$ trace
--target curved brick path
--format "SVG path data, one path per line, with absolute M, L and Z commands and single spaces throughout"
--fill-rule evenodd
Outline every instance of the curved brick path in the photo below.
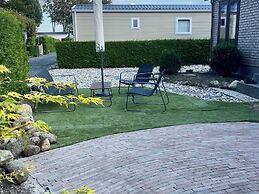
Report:
M 135 193 L 141 194 L 146 193 L 160 193 L 158 194 L 174 193 L 259 193 L 259 123 L 227 123 L 223 124 L 200 124 L 176 126 L 146 130 L 109 136 L 89 141 L 43 153 L 23 160 L 34 167 L 33 177 L 37 178 L 38 182 L 47 187 L 54 193 L 58 193 L 63 188 L 77 188 L 81 186 L 86 185 L 96 190 L 96 193 L 114 194 Z

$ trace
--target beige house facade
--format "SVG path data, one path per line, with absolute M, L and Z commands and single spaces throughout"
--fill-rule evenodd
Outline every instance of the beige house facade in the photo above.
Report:
M 208 5 L 111 5 L 103 5 L 104 31 L 105 41 L 116 41 L 139 40 L 173 39 L 206 39 L 210 38 L 211 32 L 211 7 Z M 74 6 L 72 10 L 73 22 L 73 28 L 74 36 L 76 41 L 94 41 L 95 36 L 93 6 L 92 4 L 83 4 Z

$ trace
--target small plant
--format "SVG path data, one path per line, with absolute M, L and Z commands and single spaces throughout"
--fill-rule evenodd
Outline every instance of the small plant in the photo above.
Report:
M 65 190 L 60 193 L 62 194 L 95 194 L 95 191 L 91 189 L 90 189 L 87 187 L 84 186 L 77 189 L 69 190 Z
M 238 49 L 234 44 L 226 43 L 221 43 L 216 46 L 215 46 L 213 50 L 211 63 L 210 66 L 215 72 L 221 76 L 231 76 L 232 73 L 236 73 L 239 69 L 240 65 L 241 65 L 242 61 L 241 55 Z
M 164 74 L 175 74 L 179 71 L 181 67 L 181 63 L 179 58 L 176 53 L 173 49 L 169 50 L 163 50 L 161 55 L 160 58 L 160 72 L 164 71 L 165 70 Z

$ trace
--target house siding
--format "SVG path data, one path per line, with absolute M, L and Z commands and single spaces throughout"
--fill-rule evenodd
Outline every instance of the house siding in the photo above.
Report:
M 194 38 L 192 39 L 210 38 L 211 30 L 210 32 L 211 20 L 211 13 L 191 13 L 186 13 L 104 13 L 104 28 L 105 40 L 110 41 L 140 40 L 167 39 L 179 39 Z M 93 13 L 77 13 L 77 40 L 82 41 L 94 41 L 94 19 Z M 192 35 L 180 35 L 176 34 L 176 18 L 179 17 L 187 18 L 192 17 Z M 136 17 L 140 19 L 140 29 L 131 29 L 131 18 L 136 18 Z
M 241 0 L 240 10 L 239 31 L 238 41 L 238 45 L 241 51 L 244 61 L 244 65 L 247 66 L 252 66 L 250 67 L 244 67 L 247 68 L 242 70 L 247 74 L 251 76 L 252 72 L 255 73 L 255 72 L 259 73 L 259 1 L 257 0 Z

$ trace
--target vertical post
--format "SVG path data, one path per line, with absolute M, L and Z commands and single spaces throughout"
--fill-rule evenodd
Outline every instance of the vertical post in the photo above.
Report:
M 103 71 L 104 63 L 104 53 L 101 49 L 100 51 L 101 65 L 101 77 L 102 89 L 102 93 L 104 96 L 104 75 Z

